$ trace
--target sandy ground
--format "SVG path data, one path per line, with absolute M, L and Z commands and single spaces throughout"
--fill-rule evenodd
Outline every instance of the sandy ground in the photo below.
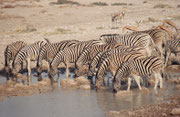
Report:
M 24 41 L 29 44 L 33 43 L 40 40 L 44 40 L 44 38 L 48 38 L 52 42 L 59 42 L 59 41 L 72 39 L 83 40 L 97 39 L 100 35 L 108 33 L 122 33 L 122 28 L 127 25 L 136 26 L 136 22 L 141 20 L 141 27 L 137 30 L 144 30 L 152 28 L 160 25 L 162 20 L 166 19 L 170 19 L 177 24 L 178 28 L 180 25 L 180 1 L 178 0 L 120 0 L 72 0 L 79 4 L 61 4 L 63 5 L 55 4 L 57 0 L 42 0 L 38 1 L 28 0 L 20 1 L 22 0 L 0 0 L 0 58 L 0 69 L 3 69 L 4 65 L 4 51 L 7 45 L 11 43 L 19 40 Z M 126 14 L 122 23 L 119 23 L 117 29 L 112 29 L 111 15 L 120 11 L 124 8 L 126 8 Z M 151 107 L 141 107 L 146 109 L 142 112 L 134 110 L 134 114 L 136 115 L 140 112 L 142 116 L 145 116 L 143 112 L 151 113 L 154 110 L 148 109 Z M 179 106 L 180 104 L 179 98 L 171 102 L 174 104 L 166 104 L 170 108 Z M 93 5 L 93 3 L 98 2 L 106 3 L 108 5 L 104 6 Z M 170 115 L 170 111 L 165 111 L 166 114 L 160 115 L 165 117 Z M 114 114 L 110 113 L 110 115 L 116 116 L 120 116 L 118 113 Z M 164 105 L 162 103 L 158 108 Z M 154 112 L 159 113 L 159 110 Z M 151 105 L 155 107 L 158 105 Z M 118 5 L 112 5 L 114 4 L 120 4 Z M 153 114 L 153 116 L 157 114 Z
M 180 0 L 125 0 L 127 1 L 119 0 L 85 0 L 74 0 L 74 2 L 80 3 L 77 5 L 67 4 L 59 5 L 55 4 L 56 0 L 41 0 L 38 2 L 31 0 L 26 0 L 22 1 L 18 0 L 1 0 L 0 3 L 0 52 L 1 59 L 0 60 L 0 69 L 2 69 L 4 65 L 4 57 L 3 53 L 7 45 L 11 43 L 19 40 L 24 41 L 29 44 L 47 38 L 52 42 L 58 42 L 62 40 L 75 39 L 80 40 L 84 40 L 97 39 L 100 35 L 108 33 L 122 33 L 122 27 L 126 25 L 135 26 L 137 25 L 136 22 L 141 20 L 141 26 L 138 30 L 145 30 L 154 27 L 158 26 L 162 20 L 166 19 L 170 19 L 180 26 Z M 111 29 L 112 26 L 111 17 L 112 14 L 123 10 L 121 9 L 126 8 L 126 14 L 122 23 L 117 25 L 119 28 L 115 29 Z M 107 6 L 103 6 L 91 5 L 97 2 L 107 3 Z M 111 5 L 113 4 L 121 4 L 119 5 Z

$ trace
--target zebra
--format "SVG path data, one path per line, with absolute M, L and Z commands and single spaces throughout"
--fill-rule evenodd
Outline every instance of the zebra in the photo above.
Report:
M 42 80 L 41 74 L 42 70 L 42 61 L 44 60 L 48 61 L 49 65 L 50 63 L 54 57 L 59 51 L 64 49 L 75 45 L 79 43 L 79 41 L 77 40 L 64 40 L 66 41 L 62 41 L 57 43 L 48 43 L 43 46 L 40 51 L 37 62 L 37 68 L 38 80 Z
M 166 33 L 161 29 L 149 29 L 151 30 L 137 31 L 136 31 L 131 34 L 137 34 L 142 33 L 149 34 L 157 47 L 158 48 L 156 48 L 159 53 L 160 56 L 163 57 L 163 52 L 164 54 L 163 50 L 163 46 L 166 42 L 167 40 Z
M 13 61 L 16 55 L 19 51 L 20 49 L 27 45 L 24 41 L 18 41 L 14 42 L 8 45 L 7 46 L 4 52 L 5 60 L 5 64 L 6 78 L 7 82 L 9 79 L 10 65 L 11 60 L 12 61 Z
M 81 76 L 86 74 L 88 70 L 88 67 L 89 63 L 98 52 L 102 52 L 108 50 L 110 50 L 116 48 L 122 47 L 122 45 L 120 44 L 106 44 L 104 45 L 95 45 L 91 46 L 83 51 L 81 54 L 78 58 L 76 62 L 75 63 L 75 75 L 77 76 Z
M 83 51 L 85 49 L 95 44 L 99 44 L 99 40 L 89 40 L 91 41 L 87 41 L 81 42 L 78 44 L 72 47 L 66 48 L 65 49 L 58 52 L 55 56 L 51 62 L 50 66 L 49 77 L 51 79 L 51 83 L 53 83 L 53 78 L 57 72 L 57 68 L 59 64 L 63 62 L 65 64 L 66 68 L 66 75 L 68 79 L 69 75 L 69 64 L 71 63 L 75 63 L 79 56 Z
M 105 50 L 107 51 L 97 53 L 95 57 L 94 55 L 94 57 L 90 63 L 89 66 L 88 76 L 91 77 L 94 75 L 97 70 L 97 69 L 104 59 L 105 59 L 112 54 L 121 53 L 128 52 L 137 51 L 135 52 L 140 52 L 145 55 L 147 55 L 145 48 L 141 47 L 137 47 L 137 46 L 135 47 L 123 46 L 121 47 L 109 50 Z
M 100 64 L 96 73 L 96 77 L 95 75 L 96 81 L 96 89 L 99 89 L 101 86 L 102 85 L 105 73 L 108 70 L 110 70 L 112 75 L 114 76 L 119 67 L 123 64 L 121 63 L 134 59 L 140 58 L 144 58 L 147 56 L 145 55 L 140 52 L 133 51 L 131 52 L 118 53 L 112 54 L 103 60 L 101 64 Z
M 169 58 L 169 57 L 171 54 L 172 53 L 176 54 L 176 53 L 180 52 L 180 38 L 176 38 L 178 39 L 168 40 L 167 42 L 164 48 L 165 48 L 164 52 L 165 50 L 165 61 L 164 62 L 166 68 Z
M 17 54 L 13 62 L 13 70 L 12 68 L 13 80 L 16 76 L 16 82 L 17 80 L 17 75 L 20 70 L 20 66 L 25 60 L 26 62 L 26 63 L 28 71 L 28 85 L 31 85 L 31 70 L 30 61 L 36 61 L 38 58 L 40 50 L 42 47 L 43 46 L 47 43 L 43 41 L 39 41 L 37 42 L 36 42 L 32 44 L 26 46 L 21 49 Z
M 114 92 L 120 91 L 119 90 L 121 86 L 121 80 L 125 78 L 128 78 L 128 86 L 127 91 L 131 90 L 130 89 L 131 83 L 131 78 L 129 77 L 134 77 L 137 83 L 140 90 L 142 89 L 140 85 L 140 76 L 151 76 L 149 75 L 154 74 L 155 80 L 155 84 L 154 88 L 156 91 L 158 83 L 160 82 L 160 88 L 163 88 L 163 82 L 162 77 L 160 73 L 163 69 L 163 63 L 161 58 L 156 56 L 150 56 L 152 57 L 148 57 L 141 59 L 133 59 L 130 61 L 124 62 L 118 69 L 114 78 L 114 84 L 113 88 Z
M 138 34 L 132 33 L 130 34 L 121 35 L 119 34 L 105 34 L 100 36 L 99 40 L 100 40 L 104 43 L 119 43 L 126 46 L 132 46 L 130 47 L 137 46 L 138 46 L 146 48 L 146 50 L 148 54 L 148 56 L 151 56 L 152 54 L 152 50 L 151 46 L 152 48 L 151 43 L 156 50 L 157 48 L 154 42 L 150 36 L 149 34 L 141 33 L 136 33 Z

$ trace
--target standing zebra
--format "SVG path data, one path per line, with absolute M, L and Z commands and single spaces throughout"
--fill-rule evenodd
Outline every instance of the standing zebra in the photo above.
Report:
M 91 41 L 80 42 L 74 46 L 73 47 L 65 48 L 65 49 L 58 52 L 53 59 L 50 65 L 49 78 L 50 76 L 51 81 L 54 81 L 53 80 L 54 75 L 57 73 L 57 68 L 59 64 L 63 62 L 66 66 L 66 75 L 68 79 L 69 75 L 69 64 L 71 63 L 75 63 L 79 56 L 83 51 L 85 49 L 95 44 L 99 44 L 99 41 L 97 40 L 89 40 Z M 50 82 L 52 83 L 54 82 L 52 82 Z
M 171 54 L 172 53 L 176 54 L 176 53 L 180 52 L 180 38 L 176 38 L 178 39 L 168 40 L 165 46 L 165 66 L 166 68 L 169 58 L 169 57 Z
M 154 89 L 156 89 L 159 81 L 160 83 L 160 88 L 164 87 L 163 86 L 163 83 L 162 78 L 160 72 L 162 69 L 163 71 L 163 63 L 161 59 L 161 58 L 153 56 L 149 57 L 147 57 L 143 59 L 133 59 L 130 61 L 124 62 L 119 69 L 118 69 L 114 78 L 114 91 L 116 92 L 120 89 L 121 85 L 121 80 L 124 78 L 128 78 L 128 91 L 130 90 L 131 80 L 130 76 L 131 77 L 133 76 L 135 78 L 140 90 L 141 90 L 140 81 L 140 76 L 151 76 L 149 75 L 154 74 L 155 78 L 155 84 Z
M 100 88 L 103 83 L 104 76 L 107 70 L 110 70 L 113 76 L 114 76 L 119 67 L 125 62 L 133 59 L 141 58 L 145 58 L 146 56 L 145 57 L 142 53 L 138 52 L 135 52 L 134 51 L 130 52 L 118 53 L 112 54 L 103 60 L 101 64 L 99 65 L 98 70 L 96 74 L 96 87 L 97 89 Z
M 119 43 L 123 45 L 128 46 L 134 47 L 135 46 L 144 47 L 146 50 L 148 54 L 148 56 L 152 55 L 152 51 L 151 46 L 152 48 L 151 44 L 153 44 L 153 47 L 156 48 L 157 48 L 149 34 L 141 33 L 136 33 L 138 34 L 132 33 L 130 34 L 121 35 L 119 34 L 108 34 L 102 35 L 100 36 L 100 40 L 104 43 Z
M 118 44 L 107 44 L 103 45 L 93 45 L 88 48 L 84 50 L 78 58 L 75 64 L 75 69 L 76 67 L 75 72 L 76 76 L 86 75 L 85 74 L 87 73 L 88 69 L 89 62 L 91 61 L 98 52 L 102 52 L 108 50 L 110 50 L 116 48 L 122 47 L 122 45 Z
M 14 59 L 16 55 L 19 51 L 20 49 L 27 45 L 25 42 L 21 41 L 16 41 L 18 42 L 14 42 L 8 45 L 7 45 L 6 49 L 4 53 L 5 59 L 5 66 L 6 76 L 6 80 L 9 80 L 10 64 L 10 61 L 14 60 Z
M 41 74 L 42 70 L 42 61 L 44 60 L 48 61 L 49 65 L 50 63 L 56 54 L 60 51 L 64 49 L 75 45 L 79 43 L 79 41 L 75 40 L 64 40 L 66 41 L 62 41 L 57 43 L 48 43 L 46 44 L 41 48 L 37 62 L 37 68 L 38 80 L 42 80 Z
M 30 61 L 36 61 L 38 58 L 40 50 L 42 47 L 43 45 L 44 47 L 45 43 L 44 41 L 40 41 L 36 42 L 34 44 L 28 45 L 22 48 L 18 53 L 15 58 L 13 62 L 13 70 L 12 68 L 13 79 L 15 78 L 17 74 L 20 70 L 20 67 L 24 60 L 25 62 L 26 60 L 26 63 L 28 71 L 28 84 L 31 85 L 31 70 Z M 17 78 L 16 79 L 17 81 Z
M 145 48 L 141 47 L 135 47 L 123 46 L 118 48 L 110 50 L 109 50 L 102 52 L 100 52 L 94 56 L 94 57 L 90 63 L 89 66 L 88 76 L 91 77 L 94 75 L 97 70 L 94 69 L 96 69 L 100 66 L 104 59 L 105 59 L 112 54 L 120 53 L 136 51 L 137 52 L 141 52 L 143 54 L 147 55 L 146 52 Z

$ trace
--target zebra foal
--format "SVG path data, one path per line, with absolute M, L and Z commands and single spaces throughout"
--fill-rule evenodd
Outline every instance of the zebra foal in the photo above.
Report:
M 151 57 L 147 57 L 142 59 L 133 59 L 130 61 L 125 62 L 121 65 L 117 71 L 115 76 L 114 79 L 114 89 L 112 89 L 116 92 L 120 90 L 121 84 L 121 80 L 125 78 L 128 78 L 128 91 L 130 90 L 131 82 L 131 78 L 129 77 L 134 77 L 138 85 L 140 90 L 141 90 L 140 81 L 140 77 L 143 76 L 151 76 L 149 75 L 154 74 L 155 80 L 155 84 L 154 89 L 156 89 L 159 82 L 160 82 L 160 88 L 164 87 L 163 86 L 163 83 L 162 78 L 160 73 L 163 69 L 163 63 L 160 57 L 152 56 Z

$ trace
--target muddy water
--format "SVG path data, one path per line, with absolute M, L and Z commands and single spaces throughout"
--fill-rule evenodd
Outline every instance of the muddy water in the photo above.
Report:
M 115 96 L 112 92 L 112 88 L 111 87 L 107 87 L 107 89 L 103 90 L 97 92 L 93 89 L 89 91 L 80 90 L 76 89 L 67 89 L 59 88 L 49 93 L 30 96 L 18 97 L 11 97 L 7 98 L 2 102 L 0 102 L 0 117 L 59 117 L 107 117 L 106 112 L 112 110 L 118 110 L 131 108 L 138 107 L 149 104 L 153 104 L 161 102 L 170 95 L 177 93 L 180 93 L 179 91 L 175 90 L 175 88 L 173 84 L 168 84 L 170 83 L 165 82 L 165 90 L 160 90 L 154 91 L 152 87 L 149 87 L 149 93 L 139 91 L 138 88 L 132 88 L 133 92 L 133 94 L 119 96 Z M 59 71 L 61 72 L 59 79 L 65 78 L 65 74 L 64 70 Z M 38 80 L 35 76 L 36 72 L 32 74 L 33 79 L 33 83 L 34 83 Z M 0 83 L 4 82 L 5 80 L 4 76 L 0 76 L 1 78 Z M 46 73 L 42 73 L 43 77 L 48 77 Z M 71 71 L 71 78 L 74 75 Z M 170 75 L 173 77 L 173 74 L 178 74 L 177 72 Z M 58 79 L 58 76 L 56 74 L 55 79 Z

